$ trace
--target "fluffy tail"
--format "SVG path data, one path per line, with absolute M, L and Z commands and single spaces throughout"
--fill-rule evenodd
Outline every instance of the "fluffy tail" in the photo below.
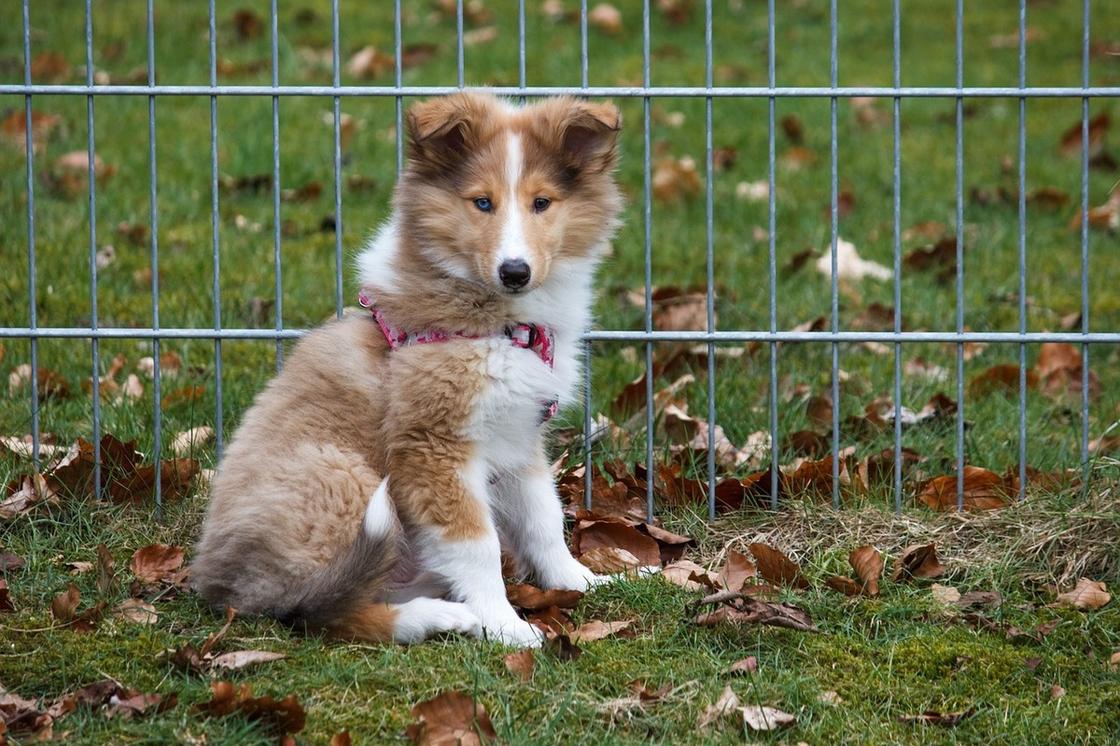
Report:
M 378 591 L 383 588 L 395 564 L 400 527 L 388 493 L 388 479 L 384 478 L 371 498 L 358 533 L 353 542 L 304 581 L 302 590 L 290 604 L 274 612 L 278 619 L 295 627 L 326 631 L 336 635 L 369 639 L 388 639 L 391 635 L 392 614 L 386 604 L 374 602 Z M 381 629 L 387 624 L 390 629 Z

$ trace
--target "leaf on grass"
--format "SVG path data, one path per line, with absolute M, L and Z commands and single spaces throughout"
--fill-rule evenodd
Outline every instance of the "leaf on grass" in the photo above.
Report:
M 507 584 L 506 589 L 507 597 L 511 605 L 525 610 L 536 611 L 555 606 L 563 608 L 574 608 L 583 596 L 583 592 L 573 590 L 553 589 L 543 590 L 533 585 L 527 583 Z
M 710 595 L 693 604 L 694 608 L 710 605 L 719 605 L 714 611 L 700 614 L 693 618 L 693 623 L 702 626 L 714 626 L 725 622 L 741 624 L 757 624 L 781 627 L 801 631 L 814 632 L 818 630 L 805 610 L 792 604 L 762 601 L 744 594 L 724 591 Z
M 690 560 L 681 559 L 665 566 L 660 574 L 666 581 L 690 591 L 716 590 L 719 586 L 719 579 L 700 565 Z
M 251 666 L 254 666 L 286 658 L 286 654 L 277 652 L 258 650 L 241 650 L 224 653 L 216 656 L 210 662 L 211 668 L 231 670 L 237 670 Z
M 609 35 L 616 36 L 623 31 L 623 20 L 622 13 L 614 6 L 608 3 L 598 3 L 587 13 L 587 20 L 592 26 Z
M 134 575 L 141 580 L 148 582 L 159 582 L 163 581 L 178 582 L 178 575 L 184 559 L 183 547 L 160 544 L 154 544 L 136 550 L 132 556 L 130 563 L 130 568 Z
M 101 617 L 105 607 L 105 602 L 100 602 L 80 613 L 76 612 L 80 603 L 80 591 L 72 582 L 66 590 L 53 597 L 51 604 L 51 613 L 56 622 L 77 633 L 91 633 Z
M 535 655 L 533 649 L 526 649 L 508 654 L 503 659 L 506 667 L 509 672 L 518 679 L 523 682 L 529 681 L 532 677 L 535 665 Z
M 1056 600 L 1059 605 L 1082 610 L 1093 610 L 1098 609 L 1109 603 L 1111 597 L 1104 582 L 1096 581 L 1082 577 L 1078 581 L 1074 589 L 1058 595 Z
M 836 245 L 837 275 L 838 279 L 857 281 L 866 278 L 881 280 L 890 279 L 893 275 L 891 269 L 875 262 L 866 260 L 861 257 L 853 244 L 839 237 Z M 816 261 L 816 269 L 823 274 L 830 276 L 832 264 L 831 249 L 822 253 L 822 256 Z
M 719 587 L 725 590 L 737 592 L 741 590 L 746 582 L 751 578 L 757 577 L 758 571 L 754 564 L 744 555 L 734 550 L 728 550 L 725 562 L 719 573 L 718 578 Z
M 1008 489 L 1002 477 L 990 470 L 974 466 L 965 466 L 964 477 L 963 506 L 965 510 L 975 511 L 1000 509 L 1007 506 Z M 931 478 L 919 488 L 918 498 L 933 510 L 944 511 L 955 511 L 957 507 L 957 478 L 954 474 Z
M 764 579 L 771 583 L 778 585 L 786 585 L 799 589 L 805 589 L 809 587 L 809 582 L 802 573 L 800 567 L 780 551 L 766 544 L 758 543 L 752 543 L 749 548 L 757 564 L 758 574 Z
M 652 177 L 652 189 L 654 197 L 663 202 L 675 202 L 685 198 L 695 197 L 701 190 L 701 181 L 695 160 L 690 156 L 684 156 L 679 158 L 671 157 L 661 159 L 655 164 Z
M 962 711 L 945 713 L 929 710 L 916 715 L 905 715 L 900 717 L 900 721 L 905 723 L 924 724 L 929 724 L 947 727 L 952 727 L 957 725 L 965 719 L 972 716 L 976 710 L 972 708 Z
M 1066 343 L 1043 343 L 1034 370 L 1043 392 L 1048 395 L 1058 397 L 1065 395 L 1080 395 L 1085 384 L 1083 372 L 1081 351 L 1073 345 Z M 1100 394 L 1101 385 L 1095 372 L 1090 369 L 1088 379 L 1088 392 L 1093 399 Z
M 811 424 L 827 429 L 830 429 L 832 425 L 832 417 L 833 403 L 830 397 L 823 395 L 817 395 L 809 398 L 806 402 L 806 415 Z
M 790 714 L 771 707 L 759 705 L 748 705 L 741 709 L 745 725 L 756 731 L 770 731 L 789 726 L 796 722 L 796 718 Z
M 995 591 L 971 591 L 960 596 L 960 598 L 956 601 L 956 605 L 963 610 L 968 610 L 986 607 L 998 607 L 1002 601 L 1002 595 Z
M 2 578 L 0 578 L 0 612 L 15 612 L 15 607 L 10 595 L 9 588 L 7 582 Z
M 758 662 L 756 656 L 749 656 L 733 663 L 725 672 L 727 675 L 735 675 L 754 674 L 758 669 Z
M 641 561 L 630 552 L 619 547 L 597 547 L 584 553 L 579 557 L 579 561 L 594 572 L 601 574 L 611 574 L 622 573 L 634 570 L 641 566 Z
M 641 532 L 628 522 L 617 518 L 604 518 L 578 520 L 573 530 L 572 543 L 577 556 L 596 548 L 607 547 L 615 547 L 624 549 L 637 557 L 643 566 L 661 565 L 661 555 L 658 542 L 647 534 Z
M 735 714 L 740 705 L 739 700 L 729 685 L 724 688 L 716 702 L 704 709 L 697 721 L 697 727 L 702 730 L 706 728 L 713 723 Z
M 158 612 L 153 605 L 140 599 L 130 598 L 115 607 L 114 612 L 115 616 L 124 620 L 140 624 L 152 625 L 158 621 Z
M 955 587 L 934 583 L 930 586 L 930 592 L 935 601 L 943 605 L 956 605 L 961 598 L 961 594 Z
M 847 596 L 852 597 L 861 595 L 861 585 L 851 578 L 846 576 L 831 575 L 826 578 L 825 582 L 828 587 L 842 593 Z
M 1100 151 L 1104 144 L 1106 134 L 1111 124 L 1110 114 L 1106 111 L 1095 116 L 1087 122 L 1089 153 L 1093 154 Z M 1063 132 L 1060 139 L 1060 149 L 1063 154 L 1069 156 L 1080 155 L 1083 148 L 1083 123 L 1079 120 Z
M 211 683 L 212 697 L 209 701 L 200 703 L 195 708 L 197 712 L 212 717 L 224 717 L 236 712 L 247 719 L 260 723 L 264 730 L 278 736 L 301 732 L 306 722 L 305 712 L 295 695 L 288 695 L 279 701 L 271 696 L 253 697 L 250 685 L 246 684 L 235 689 L 233 683 L 222 681 L 216 681 Z
M 935 544 L 931 543 L 923 545 L 912 545 L 905 548 L 895 563 L 892 575 L 892 581 L 899 582 L 919 578 L 936 578 L 945 573 L 947 568 L 941 564 L 937 556 Z
M 636 621 L 633 619 L 613 622 L 606 622 L 599 620 L 593 620 L 582 624 L 569 634 L 570 640 L 574 643 L 586 643 L 596 641 L 628 631 Z
M 524 614 L 525 619 L 546 633 L 549 639 L 560 637 L 567 639 L 567 635 L 575 628 L 567 611 L 556 606 L 552 606 L 542 610 L 530 612 Z
M 4 552 L 0 552 L 0 573 L 16 572 L 24 568 L 26 564 L 25 558 L 15 554 Z
M 347 730 L 344 730 L 332 735 L 330 742 L 329 741 L 330 746 L 352 746 L 352 738 Z
M 71 389 L 65 378 L 60 374 L 48 368 L 40 367 L 37 373 L 37 393 L 39 404 L 52 400 L 64 399 L 71 396 Z M 9 396 L 16 396 L 23 388 L 28 386 L 32 376 L 32 367 L 25 363 L 19 365 L 9 373 Z
M 108 596 L 113 593 L 115 585 L 115 562 L 107 547 L 102 543 L 97 546 L 95 550 L 97 558 L 97 564 L 98 574 L 96 585 L 98 592 L 103 596 Z
M 231 18 L 239 39 L 244 41 L 260 37 L 264 31 L 265 24 L 263 19 L 255 12 L 249 9 L 242 8 L 237 10 Z
M 452 690 L 444 692 L 429 700 L 417 704 L 410 710 L 415 722 L 408 727 L 406 734 L 414 743 L 433 746 L 457 744 L 467 746 L 496 741 L 497 734 L 484 706 L 465 692 Z
M 876 548 L 869 545 L 864 545 L 852 551 L 849 556 L 849 562 L 861 584 L 861 589 L 866 595 L 874 597 L 880 593 L 878 584 L 883 572 L 884 565 L 881 554 Z

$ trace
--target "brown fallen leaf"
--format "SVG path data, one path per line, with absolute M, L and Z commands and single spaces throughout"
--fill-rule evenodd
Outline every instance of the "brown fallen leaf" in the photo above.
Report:
M 961 593 L 955 587 L 934 583 L 930 587 L 931 596 L 939 603 L 946 606 L 955 606 L 961 597 Z
M 899 718 L 901 722 L 919 724 L 928 724 L 937 725 L 945 727 L 952 727 L 957 725 L 965 719 L 972 716 L 976 711 L 972 708 L 962 711 L 945 713 L 929 710 L 916 715 L 904 715 Z
M 11 110 L 0 122 L 0 140 L 21 152 L 25 152 L 26 148 L 27 123 L 25 110 L 21 107 Z M 54 114 L 47 114 L 41 111 L 32 111 L 31 133 L 33 149 L 36 154 L 44 153 L 48 142 L 54 133 L 62 124 L 61 116 Z
M 53 400 L 69 398 L 72 392 L 68 382 L 62 375 L 48 368 L 39 367 L 37 374 L 37 396 L 40 404 Z M 16 396 L 23 388 L 28 387 L 32 377 L 32 367 L 28 364 L 19 364 L 9 375 L 9 396 Z
M 1082 610 L 1093 610 L 1098 609 L 1109 603 L 1111 597 L 1104 582 L 1096 581 L 1082 577 L 1078 581 L 1074 589 L 1058 595 L 1056 600 L 1059 605 Z
M 1106 111 L 1094 116 L 1087 122 L 1089 151 L 1091 155 L 1099 153 L 1105 143 L 1105 136 L 1111 124 L 1110 113 Z M 1077 121 L 1066 129 L 1060 137 L 1060 149 L 1063 155 L 1070 156 L 1080 155 L 1083 149 L 1083 126 L 1081 121 Z
M 749 656 L 734 663 L 724 672 L 729 675 L 733 675 L 754 674 L 758 669 L 758 662 L 756 656 Z
M 861 589 L 866 595 L 874 597 L 880 593 L 878 584 L 883 572 L 884 565 L 881 554 L 875 547 L 864 545 L 852 551 L 849 556 L 849 562 L 861 583 Z
M 608 3 L 598 3 L 587 14 L 587 20 L 589 24 L 607 34 L 615 36 L 621 33 L 623 29 L 623 20 L 622 13 L 614 6 Z
M 647 534 L 643 533 L 628 522 L 617 518 L 577 520 L 572 536 L 572 542 L 575 556 L 580 556 L 583 552 L 600 547 L 618 547 L 626 550 L 638 558 L 643 566 L 661 565 L 661 554 L 658 542 Z
M 413 743 L 434 746 L 457 744 L 471 746 L 496 741 L 497 734 L 484 706 L 467 693 L 452 690 L 444 692 L 429 700 L 417 704 L 410 710 L 415 722 L 406 729 L 406 734 Z
M 0 573 L 16 572 L 24 568 L 26 564 L 26 560 L 22 557 L 12 553 L 4 552 L 0 552 Z
M 766 544 L 758 543 L 752 543 L 749 548 L 757 564 L 758 574 L 767 581 L 779 585 L 786 585 L 802 590 L 809 587 L 809 582 L 801 572 L 800 567 L 780 551 Z
M 77 633 L 88 633 L 93 631 L 96 625 L 100 620 L 105 607 L 105 602 L 99 602 L 80 613 L 76 613 L 80 602 L 80 590 L 71 582 L 66 590 L 53 597 L 51 604 L 51 614 L 57 623 Z
M 508 671 L 522 682 L 528 682 L 532 677 L 535 664 L 535 655 L 533 649 L 525 649 L 513 653 L 507 654 L 503 660 Z
M 996 591 L 972 591 L 961 595 L 956 604 L 960 609 L 965 610 L 975 609 L 987 607 L 998 607 L 1002 601 L 1002 596 Z
M 760 705 L 749 705 L 741 708 L 744 724 L 754 731 L 770 731 L 789 726 L 797 721 L 793 715 L 771 707 Z
M 98 577 L 96 583 L 97 590 L 103 596 L 108 596 L 113 594 L 115 587 L 115 561 L 107 548 L 103 543 L 98 545 L 95 549 L 97 560 Z
M 130 563 L 130 568 L 134 575 L 141 580 L 149 582 L 157 582 L 175 580 L 183 562 L 184 556 L 183 548 L 178 546 L 159 544 L 154 544 L 136 550 L 132 556 Z
M 937 578 L 946 572 L 947 568 L 938 561 L 935 545 L 931 543 L 923 545 L 913 545 L 906 547 L 896 561 L 891 579 L 895 582 L 901 582 L 917 578 Z
M 866 278 L 881 280 L 889 280 L 893 275 L 892 271 L 885 266 L 862 258 L 856 249 L 855 245 L 841 238 L 837 238 L 836 254 L 837 262 L 837 277 L 844 280 L 857 281 Z M 828 250 L 823 251 L 815 266 L 820 273 L 831 276 L 832 259 L 830 246 Z
M 682 559 L 664 566 L 660 575 L 666 581 L 690 591 L 717 590 L 719 586 L 719 580 L 715 575 L 693 561 Z
M 714 626 L 722 623 L 757 624 L 781 627 L 801 631 L 816 632 L 818 630 L 805 610 L 791 604 L 762 601 L 745 594 L 723 591 L 708 596 L 694 603 L 693 609 L 709 605 L 717 605 L 716 610 L 696 615 L 692 621 L 699 626 Z
M 684 156 L 679 158 L 670 157 L 661 159 L 654 165 L 651 184 L 654 197 L 663 202 L 675 202 L 685 198 L 695 197 L 701 190 L 701 181 L 696 162 L 691 156 Z
M 619 547 L 597 547 L 584 553 L 579 557 L 579 561 L 594 572 L 601 574 L 611 574 L 622 573 L 634 570 L 641 566 L 641 561 L 630 552 Z
M 569 634 L 571 642 L 578 644 L 596 641 L 619 634 L 630 629 L 636 620 L 631 619 L 612 622 L 606 622 L 599 620 L 593 620 L 582 624 Z
M 964 510 L 975 511 L 999 509 L 1008 506 L 1007 498 L 1009 491 L 1003 478 L 990 470 L 974 466 L 965 466 L 964 477 L 963 504 Z M 957 507 L 957 478 L 954 474 L 931 478 L 919 487 L 918 499 L 934 510 L 943 511 L 955 511 Z
M 728 550 L 726 560 L 718 575 L 719 588 L 736 592 L 740 591 L 748 580 L 757 576 L 758 572 L 754 564 L 744 555 L 734 550 Z
M 847 596 L 852 597 L 861 595 L 861 585 L 851 578 L 846 576 L 831 575 L 825 579 L 826 586 Z
M 232 18 L 232 22 L 237 34 L 238 38 L 243 41 L 258 38 L 263 34 L 265 26 L 264 20 L 255 11 L 248 9 L 243 8 L 236 10 Z
M 306 723 L 306 714 L 295 695 L 288 695 L 279 701 L 271 696 L 253 697 L 251 685 L 244 684 L 235 689 L 233 683 L 222 681 L 216 681 L 211 684 L 212 696 L 210 700 L 196 705 L 195 711 L 211 717 L 224 717 L 236 712 L 249 720 L 258 722 L 264 730 L 278 737 L 302 731 Z
M 697 728 L 703 730 L 713 723 L 735 714 L 740 705 L 738 698 L 728 684 L 724 689 L 717 701 L 704 709 L 697 721 Z
M 553 589 L 544 590 L 527 583 L 507 584 L 506 589 L 507 597 L 511 605 L 526 610 L 535 611 L 555 606 L 563 608 L 574 608 L 583 596 L 583 592 L 571 590 Z
M 0 612 L 15 612 L 15 606 L 10 596 L 10 592 L 6 579 L 0 578 Z
M 210 662 L 211 668 L 217 669 L 236 670 L 286 658 L 286 654 L 277 652 L 258 650 L 238 650 L 217 655 Z
M 1114 232 L 1120 229 L 1120 189 L 1113 189 L 1108 199 L 1102 204 L 1092 208 L 1088 212 L 1088 223 L 1091 228 L 1106 230 Z M 1074 230 L 1080 230 L 1082 223 L 1082 211 L 1077 209 L 1069 227 Z
M 155 606 L 140 599 L 129 598 L 114 608 L 114 614 L 117 618 L 136 623 L 150 625 L 157 623 L 159 616 Z

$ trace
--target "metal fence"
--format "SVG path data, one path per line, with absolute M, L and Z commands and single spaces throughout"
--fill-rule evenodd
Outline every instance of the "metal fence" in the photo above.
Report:
M 1088 465 L 1090 344 L 1120 343 L 1120 332 L 1089 332 L 1089 103 L 1092 98 L 1120 97 L 1120 87 L 1090 86 L 1090 0 L 1082 0 L 1082 85 L 1078 87 L 1027 87 L 1027 0 L 1019 0 L 1018 87 L 965 87 L 964 82 L 964 0 L 955 0 L 955 87 L 901 86 L 901 0 L 893 0 L 893 84 L 886 87 L 838 86 L 838 0 L 829 0 L 830 84 L 826 87 L 778 86 L 775 74 L 775 0 L 768 0 L 768 81 L 766 87 L 713 86 L 712 0 L 705 0 L 705 85 L 700 87 L 654 86 L 650 74 L 650 0 L 642 1 L 642 86 L 589 86 L 588 2 L 580 0 L 580 86 L 528 86 L 526 82 L 525 0 L 518 0 L 518 86 L 488 88 L 495 94 L 519 97 L 559 95 L 640 98 L 643 104 L 645 313 L 643 331 L 588 330 L 585 339 L 584 461 L 591 466 L 591 348 L 594 343 L 643 342 L 647 372 L 652 370 L 655 343 L 707 343 L 708 514 L 715 516 L 715 348 L 718 343 L 758 342 L 770 345 L 769 425 L 772 448 L 770 504 L 776 508 L 779 499 L 778 344 L 785 342 L 823 342 L 831 345 L 832 427 L 831 453 L 833 502 L 840 504 L 840 446 L 839 347 L 841 343 L 874 342 L 894 345 L 893 400 L 901 402 L 902 344 L 934 342 L 956 344 L 956 465 L 958 510 L 964 507 L 965 343 L 1019 345 L 1019 490 L 1027 488 L 1027 344 L 1062 341 L 1080 345 L 1082 358 L 1080 461 Z M 283 342 L 304 332 L 283 325 L 280 200 L 280 99 L 295 96 L 333 99 L 335 228 L 335 306 L 340 316 L 343 308 L 343 279 L 340 102 L 342 97 L 372 96 L 396 99 L 398 170 L 403 163 L 402 118 L 404 98 L 445 94 L 464 88 L 464 0 L 456 1 L 457 82 L 452 86 L 405 86 L 402 82 L 401 0 L 394 0 L 395 78 L 393 86 L 342 86 L 340 81 L 339 0 L 331 0 L 333 81 L 331 86 L 279 85 L 277 0 L 270 0 L 271 85 L 219 85 L 217 77 L 217 29 L 215 0 L 209 0 L 209 83 L 205 85 L 160 85 L 156 84 L 154 0 L 147 0 L 147 83 L 142 85 L 101 85 L 94 82 L 92 0 L 85 0 L 86 84 L 48 85 L 32 83 L 30 0 L 22 1 L 23 84 L 0 84 L 0 94 L 24 96 L 26 123 L 27 255 L 29 270 L 28 327 L 0 327 L 0 337 L 30 340 L 33 459 L 39 465 L 38 341 L 42 339 L 90 339 L 92 347 L 92 424 L 95 461 L 100 469 L 99 339 L 151 339 L 153 361 L 154 441 L 157 511 L 162 505 L 158 463 L 161 446 L 160 344 L 163 339 L 213 339 L 216 404 L 214 420 L 219 458 L 222 450 L 222 344 L 224 340 L 275 340 L 279 366 Z M 904 98 L 941 98 L 956 101 L 956 330 L 936 332 L 901 331 L 900 106 Z M 841 331 L 838 314 L 838 212 L 837 101 L 854 97 L 883 97 L 893 101 L 893 332 Z M 1081 331 L 1060 333 L 1027 332 L 1026 209 L 1026 101 L 1041 98 L 1081 99 Z M 768 100 L 769 329 L 716 329 L 714 307 L 712 102 L 715 98 L 750 98 Z M 775 185 L 775 100 L 799 96 L 830 101 L 830 153 L 831 315 L 829 331 L 782 331 L 777 328 Z M 703 98 L 706 103 L 706 206 L 707 330 L 702 332 L 655 331 L 652 292 L 651 101 L 667 97 Z M 1018 100 L 1018 332 L 966 331 L 964 327 L 964 103 L 967 98 L 998 97 Z M 223 328 L 221 320 L 218 141 L 217 113 L 219 97 L 248 96 L 272 98 L 275 329 Z M 35 165 L 32 106 L 35 95 L 84 96 L 87 102 L 90 311 L 90 327 L 40 327 L 36 321 Z M 209 97 L 214 326 L 207 328 L 168 328 L 160 325 L 156 136 L 158 98 L 170 96 Z M 150 200 L 151 325 L 147 328 L 103 328 L 97 321 L 97 246 L 94 112 L 97 98 L 106 96 L 147 97 Z M 647 513 L 654 514 L 654 376 L 646 375 Z M 894 417 L 894 508 L 902 510 L 902 417 Z M 585 500 L 591 505 L 592 468 L 586 468 Z

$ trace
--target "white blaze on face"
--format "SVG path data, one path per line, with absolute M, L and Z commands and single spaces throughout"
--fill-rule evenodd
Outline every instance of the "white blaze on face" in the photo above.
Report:
M 519 259 L 530 263 L 524 233 L 524 205 L 520 204 L 517 187 L 521 177 L 523 158 L 521 135 L 509 134 L 506 143 L 507 148 L 505 168 L 506 193 L 499 203 L 507 209 L 499 208 L 503 214 L 503 221 L 494 274 L 504 261 Z

